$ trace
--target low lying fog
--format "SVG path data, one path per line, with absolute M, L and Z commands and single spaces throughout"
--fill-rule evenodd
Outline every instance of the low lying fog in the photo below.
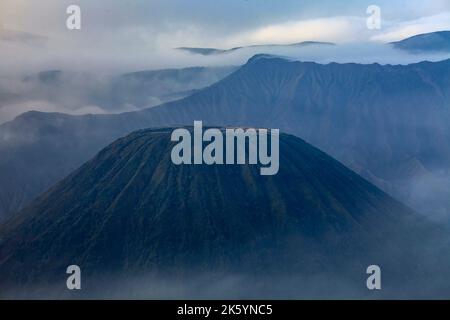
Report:
M 302 47 L 285 46 L 246 48 L 227 53 L 207 56 L 185 52 L 176 49 L 156 50 L 149 56 L 125 59 L 116 53 L 104 56 L 86 54 L 73 60 L 69 57 L 60 56 L 56 53 L 38 52 L 26 71 L 24 66 L 18 66 L 10 59 L 14 52 L 2 52 L 2 75 L 0 79 L 0 123 L 11 120 L 18 115 L 29 110 L 36 110 L 48 112 L 60 112 L 74 114 L 99 113 L 113 113 L 137 110 L 141 108 L 154 106 L 168 100 L 177 98 L 177 96 L 162 98 L 171 85 L 166 79 L 164 88 L 159 93 L 157 89 L 139 91 L 141 105 L 136 105 L 131 97 L 119 97 L 120 103 L 111 100 L 111 95 L 117 95 L 116 88 L 111 88 L 111 82 L 113 78 L 127 72 L 196 66 L 240 66 L 255 54 L 266 53 L 302 61 L 349 63 L 409 64 L 425 60 L 436 61 L 450 58 L 450 54 L 431 53 L 423 54 L 412 54 L 395 49 L 385 43 L 367 42 L 365 43 L 349 43 L 332 46 L 324 45 L 313 45 Z M 49 82 L 38 78 L 39 73 L 57 69 L 63 72 Z M 200 84 L 194 88 L 187 83 L 184 88 L 178 83 L 173 83 L 173 92 L 202 88 Z M 210 85 L 207 80 L 201 85 Z M 211 78 L 211 83 L 219 78 Z

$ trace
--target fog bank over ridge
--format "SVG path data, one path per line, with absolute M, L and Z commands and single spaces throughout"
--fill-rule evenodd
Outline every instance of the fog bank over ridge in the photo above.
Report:
M 165 65 L 195 65 L 191 68 L 183 68 L 179 71 L 174 71 L 173 80 L 168 76 L 161 77 L 157 75 L 160 70 L 148 71 L 133 68 L 135 76 L 154 73 L 151 83 L 143 78 L 129 79 L 128 73 L 106 72 L 72 70 L 75 66 L 64 66 L 70 69 L 52 69 L 48 71 L 31 72 L 9 75 L 3 75 L 0 79 L 0 123 L 5 122 L 24 112 L 32 110 L 47 112 L 59 112 L 71 114 L 94 114 L 127 112 L 153 106 L 189 95 L 193 89 L 199 89 L 219 80 L 253 56 L 261 53 L 279 56 L 294 61 L 304 61 L 325 64 L 333 62 L 339 63 L 382 64 L 409 64 L 425 61 L 440 61 L 450 58 L 450 52 L 409 52 L 384 43 L 367 42 L 334 45 L 315 43 L 304 45 L 287 45 L 243 47 L 238 50 L 231 50 L 217 54 L 196 54 L 195 50 L 187 50 L 169 49 L 170 54 L 164 55 Z M 202 68 L 196 66 L 206 66 L 201 73 L 195 74 L 189 69 Z M 39 77 L 50 77 L 50 82 L 40 82 Z M 190 73 L 190 78 L 186 75 L 180 78 L 177 74 Z

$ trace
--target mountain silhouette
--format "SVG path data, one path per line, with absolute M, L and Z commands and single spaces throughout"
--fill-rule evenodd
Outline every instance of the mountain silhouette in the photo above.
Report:
M 383 264 L 391 274 L 410 277 L 413 272 L 404 266 L 413 261 L 416 265 L 420 244 L 426 244 L 431 234 L 415 213 L 324 153 L 295 136 L 280 134 L 280 172 L 273 176 L 261 176 L 257 165 L 174 165 L 169 157 L 174 143 L 170 141 L 171 128 L 138 131 L 114 142 L 11 219 L 0 227 L 0 279 L 4 295 L 8 288 L 47 287 L 55 284 L 64 287 L 66 266 L 74 264 L 81 267 L 84 279 L 94 279 L 107 274 L 115 278 L 127 278 L 137 274 L 168 275 L 182 278 L 193 273 L 247 273 L 258 275 L 280 274 L 284 276 L 295 274 L 305 275 L 329 271 L 344 274 L 363 288 L 365 283 L 360 276 L 368 265 L 375 262 Z M 88 293 L 95 286 L 86 280 L 83 291 Z M 361 268 L 353 274 L 349 266 Z

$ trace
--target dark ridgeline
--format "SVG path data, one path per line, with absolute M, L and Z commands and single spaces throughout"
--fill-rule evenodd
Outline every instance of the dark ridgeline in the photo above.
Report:
M 395 42 L 390 43 L 396 48 L 408 51 L 412 53 L 435 52 L 442 52 L 446 53 L 450 52 L 450 31 L 439 31 L 417 35 Z
M 183 99 L 142 111 L 111 115 L 72 116 L 55 113 L 28 112 L 0 127 L 0 220 L 22 208 L 34 198 L 98 152 L 102 148 L 116 139 L 138 129 L 175 125 L 192 125 L 194 120 L 203 120 L 205 125 L 238 125 L 276 128 L 300 137 L 330 154 L 389 193 L 413 206 L 419 211 L 429 215 L 439 211 L 450 213 L 450 189 L 445 181 L 436 187 L 416 185 L 419 177 L 449 176 L 450 150 L 449 108 L 450 94 L 450 60 L 434 63 L 426 62 L 404 66 L 400 65 L 321 64 L 291 61 L 264 55 L 258 55 L 249 60 L 244 66 L 224 79 Z
M 193 54 L 197 54 L 207 56 L 214 55 L 218 55 L 225 54 L 245 49 L 257 49 L 263 51 L 272 48 L 295 48 L 308 47 L 312 46 L 315 47 L 330 46 L 334 46 L 334 43 L 327 42 L 307 41 L 302 42 L 289 44 L 273 44 L 253 45 L 237 47 L 226 49 L 211 48 L 193 47 L 181 47 L 175 48 Z
M 437 230 L 419 219 L 415 213 L 324 153 L 294 136 L 282 134 L 280 138 L 280 170 L 276 176 L 261 176 L 257 165 L 173 165 L 169 156 L 174 143 L 170 142 L 171 128 L 138 131 L 118 140 L 104 149 L 93 159 L 86 163 L 0 227 L 0 279 L 3 295 L 8 296 L 9 289 L 19 296 L 37 292 L 40 298 L 50 295 L 45 289 L 28 292 L 29 288 L 50 288 L 54 286 L 64 293 L 67 265 L 76 264 L 82 268 L 83 284 L 82 295 L 95 288 L 99 296 L 107 295 L 95 281 L 107 277 L 120 281 L 137 275 L 168 276 L 174 279 L 188 279 L 193 275 L 216 273 L 242 274 L 266 279 L 271 285 L 265 293 L 253 289 L 251 280 L 244 285 L 250 296 L 259 297 L 273 293 L 270 288 L 277 286 L 277 277 L 304 276 L 330 274 L 342 278 L 365 294 L 365 268 L 372 263 L 383 266 L 387 294 L 392 294 L 389 287 L 401 292 L 391 281 L 409 286 L 417 284 L 422 290 L 422 279 L 428 280 L 429 264 L 433 272 L 442 267 L 421 250 L 434 240 L 431 234 Z M 302 284 L 294 289 L 281 290 L 278 297 L 294 297 L 308 291 Z M 317 293 L 326 296 L 336 285 L 332 279 Z M 411 291 L 412 296 L 424 291 Z M 226 290 L 216 294 L 226 296 Z

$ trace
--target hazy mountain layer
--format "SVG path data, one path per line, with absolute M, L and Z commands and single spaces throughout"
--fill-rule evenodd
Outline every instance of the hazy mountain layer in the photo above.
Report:
M 189 68 L 153 70 L 111 75 L 99 75 L 94 73 L 63 71 L 59 70 L 47 71 L 22 77 L 5 76 L 0 78 L 0 124 L 23 112 L 31 110 L 54 111 L 66 112 L 72 114 L 103 113 L 114 113 L 139 110 L 184 97 L 199 89 L 203 88 L 216 82 L 232 72 L 237 67 L 193 67 Z
M 275 44 L 257 45 L 253 45 L 236 47 L 228 49 L 207 48 L 195 47 L 182 47 L 176 48 L 190 53 L 204 55 L 204 56 L 224 54 L 236 51 L 243 49 L 249 49 L 247 48 L 256 49 L 260 49 L 263 51 L 265 49 L 277 47 L 286 48 L 291 48 L 309 46 L 314 45 L 318 46 L 327 45 L 334 45 L 333 43 L 325 42 L 307 41 L 297 43 L 289 44 Z

